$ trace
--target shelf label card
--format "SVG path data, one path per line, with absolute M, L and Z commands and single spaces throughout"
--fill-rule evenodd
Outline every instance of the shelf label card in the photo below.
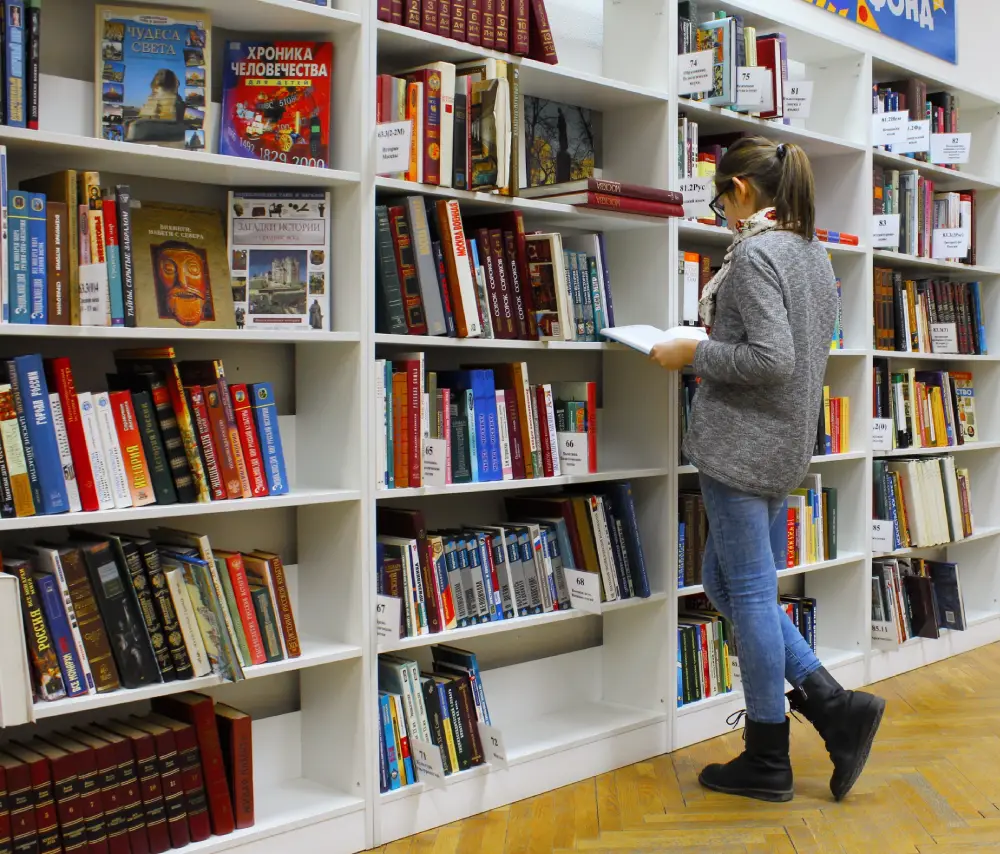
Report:
M 409 744 L 412 758 L 417 770 L 417 780 L 431 788 L 440 788 L 445 786 L 446 778 L 440 748 L 417 739 L 410 737 Z
M 956 323 L 935 323 L 930 326 L 932 346 L 933 353 L 938 354 L 959 354 L 959 348 Z
M 872 238 L 874 248 L 887 248 L 898 251 L 900 228 L 900 214 L 877 214 L 873 215 Z
M 734 691 L 742 687 L 741 671 L 738 656 L 736 655 L 730 655 L 729 659 L 732 687 Z
M 447 486 L 446 474 L 447 465 L 447 440 L 441 439 L 423 438 L 422 442 L 423 450 L 423 470 L 425 486 Z
M 575 609 L 586 612 L 600 614 L 601 608 L 600 577 L 598 573 L 564 568 L 564 576 L 569 588 L 570 600 Z
M 558 432 L 557 434 L 559 459 L 562 473 L 572 475 L 589 473 L 588 456 L 588 433 Z
M 893 450 L 894 423 L 892 419 L 874 419 L 872 422 L 872 443 L 873 451 L 878 452 L 887 452 Z
M 930 124 L 928 120 L 907 122 L 903 139 L 892 146 L 893 153 L 924 153 L 930 151 Z
M 872 520 L 871 525 L 871 543 L 872 551 L 876 553 L 891 553 L 894 549 L 894 524 L 892 521 L 880 520 Z
M 711 50 L 682 54 L 678 59 L 679 77 L 679 88 L 677 94 L 682 96 L 703 93 L 711 91 L 713 87 L 713 54 Z
M 898 637 L 895 625 L 893 622 L 872 620 L 871 623 L 871 638 L 873 643 L 881 647 L 898 648 Z
M 766 67 L 737 67 L 737 90 L 736 107 L 756 111 L 769 111 L 774 109 L 773 100 L 773 81 L 771 69 Z
M 942 229 L 934 229 L 932 233 L 932 259 L 962 258 L 968 253 L 969 245 L 969 234 L 967 228 L 946 228 Z
M 971 146 L 971 133 L 956 133 L 954 134 L 932 134 L 930 142 L 931 162 L 938 165 L 963 164 L 969 161 Z
M 791 119 L 806 119 L 810 117 L 814 85 L 814 81 L 794 81 L 784 80 L 784 117 Z
M 478 727 L 486 762 L 493 766 L 494 770 L 508 769 L 508 759 L 502 733 L 498 728 L 487 725 L 479 721 Z
M 683 196 L 684 216 L 691 218 L 706 218 L 710 217 L 714 219 L 715 215 L 710 206 L 715 194 L 714 178 L 709 177 L 682 179 L 679 189 Z
M 381 175 L 398 172 L 404 172 L 408 169 L 410 160 L 411 137 L 413 127 L 411 121 L 376 124 L 377 149 L 376 164 L 376 173 Z
M 400 636 L 401 608 L 401 602 L 400 598 L 379 594 L 376 598 L 376 620 L 377 636 L 379 640 L 387 639 L 398 640 Z
M 873 145 L 891 145 L 904 141 L 907 127 L 910 119 L 908 110 L 894 112 L 876 113 L 872 115 Z

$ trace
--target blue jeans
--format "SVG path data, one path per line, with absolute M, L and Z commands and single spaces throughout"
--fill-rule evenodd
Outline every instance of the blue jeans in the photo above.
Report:
M 822 665 L 802 635 L 778 603 L 778 583 L 772 536 L 779 546 L 786 530 L 785 520 L 779 518 L 784 499 L 762 497 L 739 491 L 701 474 L 700 482 L 709 524 L 709 533 L 703 563 L 703 583 L 708 596 L 715 606 L 735 627 L 740 668 L 748 717 L 756 723 L 782 723 L 785 719 L 784 678 L 795 688 Z

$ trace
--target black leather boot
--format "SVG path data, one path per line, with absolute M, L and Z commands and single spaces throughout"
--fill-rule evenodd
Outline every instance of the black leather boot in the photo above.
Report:
M 789 722 L 787 718 L 780 724 L 758 724 L 747 717 L 744 735 L 745 751 L 738 757 L 726 764 L 712 764 L 703 769 L 699 777 L 700 784 L 713 791 L 773 802 L 787 802 L 793 799 L 793 777 L 789 754 Z
M 801 714 L 811 722 L 823 739 L 834 765 L 830 788 L 837 802 L 845 797 L 862 773 L 885 709 L 885 699 L 864 692 L 845 690 L 822 666 L 788 695 L 791 709 Z

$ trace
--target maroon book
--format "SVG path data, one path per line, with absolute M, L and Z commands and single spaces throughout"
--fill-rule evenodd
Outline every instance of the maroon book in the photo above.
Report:
M 31 785 L 31 795 L 34 808 L 34 817 L 37 836 L 37 854 L 61 854 L 62 848 L 59 833 L 58 818 L 55 805 L 50 767 L 45 757 L 24 745 L 13 743 L 9 743 L 4 746 L 5 750 L 28 767 Z
M 593 177 L 585 179 L 557 184 L 541 186 L 522 190 L 522 195 L 527 198 L 544 198 L 559 202 L 560 197 L 578 193 L 598 193 L 634 199 L 642 199 L 675 206 L 683 206 L 683 195 L 679 192 L 648 186 Z
M 136 764 L 130 741 L 106 728 L 94 725 L 90 725 L 83 728 L 95 736 L 111 744 L 114 749 L 118 772 L 118 791 L 121 807 L 127 830 L 127 837 L 131 854 L 152 854 L 147 831 L 140 783 Z
M 128 740 L 136 766 L 147 835 L 151 854 L 162 854 L 172 847 L 168 826 L 159 769 L 159 762 L 154 739 L 151 734 L 128 724 L 113 721 L 105 724 L 105 728 Z
M 213 833 L 217 835 L 227 835 L 235 830 L 235 822 L 232 803 L 228 787 L 214 711 L 214 703 L 210 697 L 192 692 L 187 692 L 176 695 L 158 698 L 152 702 L 155 709 L 165 715 L 190 723 L 194 727 L 199 749 Z
M 128 837 L 128 827 L 124 807 L 124 793 L 121 788 L 116 746 L 96 735 L 87 728 L 78 728 L 71 733 L 71 737 L 89 747 L 94 751 L 104 815 L 104 820 L 109 854 L 131 854 Z
M 230 791 L 233 801 L 236 827 L 240 829 L 252 827 L 254 823 L 254 800 L 252 748 L 252 720 L 250 716 L 225 704 L 217 703 L 215 707 L 215 714 Z
M 198 742 L 194 727 L 187 723 L 157 714 L 150 714 L 147 719 L 173 731 L 185 797 L 185 805 L 191 842 L 203 841 L 211 835 L 211 825 Z
M 98 768 L 95 750 L 79 741 L 59 734 L 50 734 L 45 736 L 45 740 L 74 756 L 79 793 L 79 806 L 86 833 L 88 854 L 108 854 L 108 844 Z
M 130 721 L 138 728 L 150 734 L 154 738 L 161 789 L 165 808 L 170 841 L 174 848 L 182 848 L 190 842 L 184 785 L 174 731 L 147 718 L 133 717 Z
M 77 755 L 36 737 L 28 744 L 29 748 L 44 757 L 48 764 L 59 830 L 61 849 L 66 854 L 74 852 L 89 852 L 86 828 L 80 801 L 80 787 L 78 779 L 78 760 Z
M 8 754 L 0 752 L 0 789 L 3 793 L 5 807 L 0 813 L 0 846 L 13 844 L 15 851 L 30 850 L 36 843 L 37 837 L 32 799 L 30 771 L 28 766 Z

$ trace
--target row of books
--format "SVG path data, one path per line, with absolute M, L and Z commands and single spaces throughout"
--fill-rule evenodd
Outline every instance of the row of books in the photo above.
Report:
M 947 353 L 963 355 L 988 355 L 987 330 L 979 282 L 959 282 L 936 279 L 909 279 L 902 271 L 876 266 L 873 271 L 874 285 L 874 349 L 884 351 L 929 353 Z
M 492 725 L 479 665 L 474 654 L 454 647 L 432 646 L 432 668 L 422 673 L 417 662 L 390 655 L 380 655 L 378 663 L 380 792 L 384 793 L 418 782 L 420 778 L 413 756 L 412 742 L 418 741 L 438 749 L 445 776 L 485 764 L 485 758 L 479 727 Z
M 936 192 L 933 179 L 921 176 L 918 170 L 887 169 L 875 164 L 873 168 L 873 215 L 899 215 L 899 246 L 885 247 L 908 255 L 927 258 L 936 257 L 933 253 L 933 232 L 938 229 L 964 229 L 968 235 L 968 247 L 966 253 L 959 257 L 940 259 L 976 265 L 976 190 Z
M 819 420 L 813 454 L 819 456 L 846 453 L 850 451 L 850 397 L 831 396 L 831 386 L 823 386 L 823 405 L 820 410 Z
M 971 537 L 974 531 L 970 470 L 958 467 L 953 456 L 915 458 L 877 459 L 873 461 L 874 519 L 892 522 L 894 550 L 913 547 L 918 548 L 942 545 Z
M 601 329 L 614 326 L 614 313 L 606 247 L 603 233 L 564 236 L 558 233 L 525 233 L 521 211 L 463 219 L 457 200 L 427 200 L 417 195 L 376 207 L 376 265 L 377 331 L 384 333 L 496 339 L 599 341 Z
M 772 530 L 772 546 L 776 566 L 780 569 L 791 568 L 836 559 L 838 554 L 838 488 L 824 487 L 820 473 L 808 473 L 801 488 L 795 490 L 786 498 L 775 525 L 783 525 L 784 537 L 779 538 Z M 705 549 L 709 532 L 709 524 L 701 491 L 681 490 L 680 495 L 678 530 L 678 587 L 682 589 L 702 584 L 702 575 Z
M 87 724 L 0 744 L 0 791 L 10 795 L 0 803 L 0 842 L 13 844 L 13 851 L 71 852 L 75 851 L 160 854 L 255 825 L 251 719 L 247 714 L 200 694 L 186 693 L 153 700 L 153 712 Z
M 186 10 L 151 28 L 147 22 L 161 10 L 151 7 L 96 6 L 94 125 L 102 139 L 163 146 L 194 152 L 210 150 L 212 126 L 220 126 L 219 153 L 237 157 L 323 168 L 330 159 L 330 114 L 334 48 L 331 42 L 299 41 L 283 39 L 226 41 L 222 51 L 221 123 L 213 113 L 212 17 L 202 10 Z
M 942 629 L 965 631 L 966 618 L 958 564 L 920 559 L 891 558 L 872 560 L 872 640 L 887 641 L 891 644 L 901 644 L 915 637 L 938 639 Z
M 330 193 L 322 190 L 231 190 L 225 215 L 218 210 L 137 200 L 126 183 L 103 189 L 99 172 L 67 170 L 24 181 L 0 200 L 0 220 L 9 223 L 6 239 L 0 243 L 3 321 L 20 324 L 309 331 L 330 329 Z M 7 151 L 0 145 L 0 172 L 6 185 Z
M 526 57 L 550 64 L 557 64 L 557 55 L 544 0 L 377 0 L 377 20 L 408 27 L 484 48 Z
M 157 528 L 146 537 L 99 535 L 71 528 L 69 545 L 22 546 L 3 558 L 3 572 L 17 578 L 34 700 L 44 702 L 214 675 L 226 681 L 241 681 L 247 667 L 300 656 L 301 652 L 283 564 L 278 554 L 260 551 L 242 553 L 212 549 L 208 536 L 169 528 Z
M 928 121 L 930 133 L 957 133 L 959 129 L 959 111 L 957 97 L 953 94 L 945 91 L 929 93 L 926 82 L 918 78 L 910 78 L 905 80 L 874 83 L 872 89 L 872 113 L 877 114 L 907 111 L 911 121 Z M 919 161 L 930 162 L 929 152 L 910 152 L 903 155 Z M 893 152 L 892 144 L 877 146 L 880 150 Z M 947 168 L 958 168 L 953 164 L 941 164 Z
M 874 359 L 874 418 L 891 420 L 891 449 L 930 448 L 953 447 L 978 442 L 973 373 L 956 371 L 920 371 L 913 368 L 893 371 L 886 359 Z
M 393 360 L 376 359 L 376 396 L 378 431 L 376 484 L 381 490 L 508 480 L 512 481 L 597 472 L 597 388 L 594 382 L 530 384 L 526 362 L 464 367 L 456 371 L 426 371 L 424 353 L 406 353 Z
M 173 348 L 116 351 L 116 373 L 107 375 L 108 392 L 76 392 L 69 358 L 43 359 L 37 354 L 14 357 L 3 366 L 10 384 L 0 385 L 0 516 L 6 518 L 257 497 L 289 492 L 273 390 L 268 382 L 228 385 L 221 360 L 175 362 Z

